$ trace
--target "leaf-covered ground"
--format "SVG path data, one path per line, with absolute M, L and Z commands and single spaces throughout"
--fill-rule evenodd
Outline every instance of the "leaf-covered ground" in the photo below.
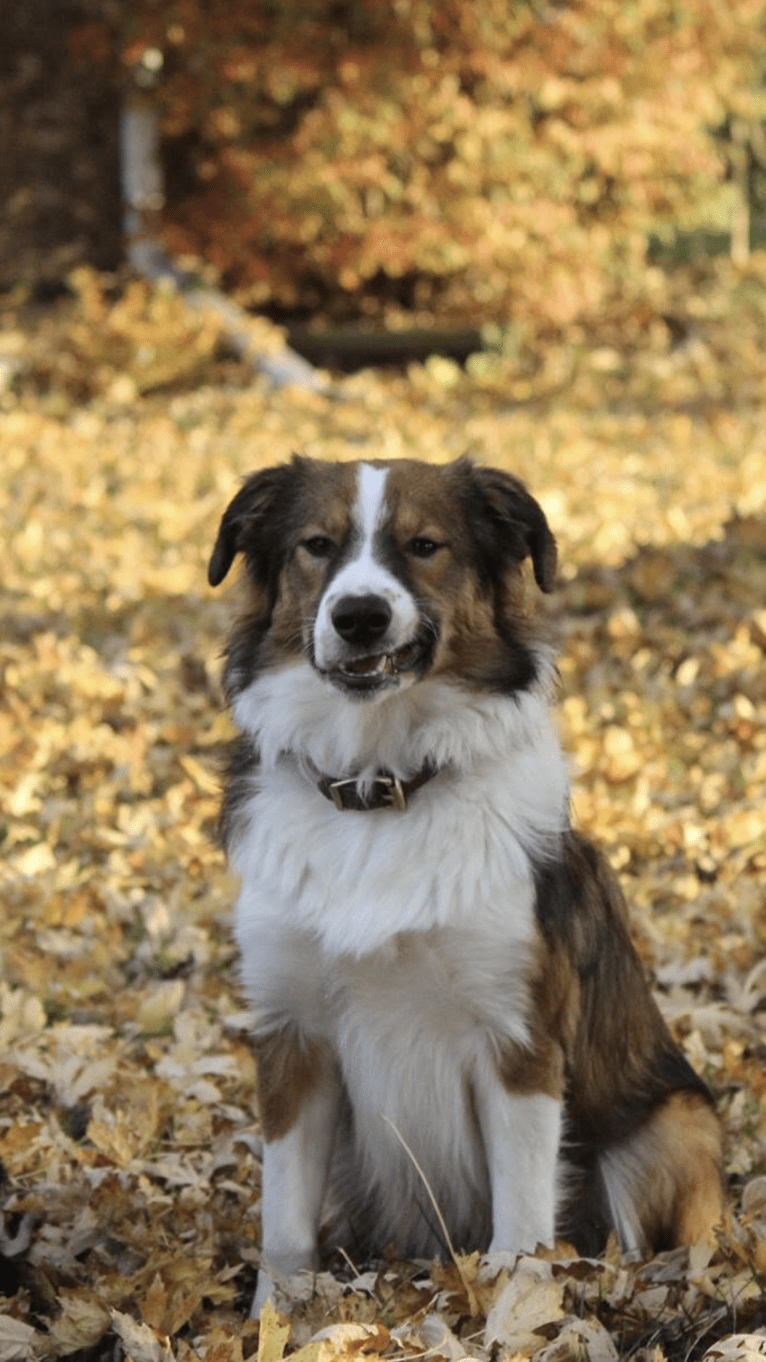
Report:
M 554 355 L 533 373 L 481 359 L 467 375 L 438 359 L 405 375 L 359 375 L 336 383 L 337 399 L 255 386 L 226 355 L 214 325 L 186 315 L 173 296 L 132 287 L 112 300 L 95 279 L 80 277 L 76 302 L 38 314 L 11 303 L 0 340 L 1 671 L 0 1158 L 2 1162 L 0 1358 L 235 1359 L 255 1353 L 268 1362 L 301 1349 L 301 1362 L 381 1355 L 397 1359 L 534 1357 L 540 1362 L 684 1359 L 766 1326 L 766 429 L 760 314 L 744 309 L 723 345 L 715 298 L 697 297 L 698 331 L 679 348 L 659 334 L 631 358 L 609 345 Z M 578 1261 L 567 1248 L 518 1262 L 467 1257 L 445 1264 L 347 1264 L 284 1322 L 245 1322 L 259 1254 L 259 1133 L 253 1102 L 253 1064 L 227 920 L 234 889 L 214 840 L 220 762 L 231 730 L 220 701 L 218 654 L 231 605 L 206 587 L 205 564 L 220 513 L 241 475 L 296 450 L 327 458 L 411 455 L 437 462 L 466 452 L 513 469 L 539 494 L 560 541 L 563 583 L 551 607 L 561 635 L 561 729 L 575 772 L 577 821 L 604 843 L 632 901 L 636 936 L 671 1024 L 716 1092 L 727 1130 L 731 1214 L 716 1251 L 665 1254 L 650 1261 Z

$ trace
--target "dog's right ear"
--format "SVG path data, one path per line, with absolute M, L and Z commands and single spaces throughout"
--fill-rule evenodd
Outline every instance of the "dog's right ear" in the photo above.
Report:
M 268 577 L 268 565 L 272 556 L 271 549 L 290 509 L 297 480 L 299 459 L 294 458 L 292 464 L 266 469 L 249 476 L 224 513 L 208 567 L 208 581 L 214 588 L 224 580 L 238 551 L 247 553 L 248 571 L 259 581 Z

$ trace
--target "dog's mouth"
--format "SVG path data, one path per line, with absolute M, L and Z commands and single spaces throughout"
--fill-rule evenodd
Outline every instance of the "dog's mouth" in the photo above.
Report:
M 393 651 L 366 655 L 343 660 L 327 673 L 333 684 L 342 689 L 357 692 L 369 692 L 396 685 L 402 674 L 418 670 L 426 656 L 427 647 L 417 639 Z
M 385 675 L 397 675 L 402 671 L 408 669 L 408 664 L 414 661 L 420 651 L 417 645 L 413 642 L 391 652 L 366 656 L 344 662 L 337 670 L 344 675 L 360 676 Z

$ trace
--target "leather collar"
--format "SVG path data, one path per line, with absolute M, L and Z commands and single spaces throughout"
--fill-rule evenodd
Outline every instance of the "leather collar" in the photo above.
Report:
M 438 768 L 429 761 L 411 778 L 403 780 L 386 771 L 377 772 L 367 792 L 363 794 L 357 789 L 357 778 L 335 778 L 331 776 L 319 774 L 317 788 L 324 797 L 334 803 L 338 810 L 368 811 L 391 808 L 403 811 L 408 807 L 409 796 L 438 774 Z

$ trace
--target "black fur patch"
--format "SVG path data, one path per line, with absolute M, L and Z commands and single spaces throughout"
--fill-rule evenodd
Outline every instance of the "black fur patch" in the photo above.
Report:
M 619 1143 L 635 1132 L 674 1091 L 694 1092 L 713 1103 L 709 1091 L 670 1037 L 647 986 L 644 971 L 629 935 L 626 905 L 617 878 L 588 839 L 571 829 L 564 835 L 561 858 L 536 868 L 536 911 L 543 934 L 552 946 L 562 945 L 578 976 L 580 993 L 579 1026 L 573 1053 L 566 1055 L 569 1081 L 568 1110 L 574 1141 L 598 1148 Z M 591 1072 L 595 1054 L 605 1063 L 612 1089 L 609 1102 L 593 1102 L 593 1079 L 583 1083 L 580 1072 Z
M 225 850 L 230 847 L 236 835 L 238 814 L 254 792 L 253 784 L 260 762 L 259 752 L 250 738 L 240 734 L 231 744 L 226 771 L 223 799 L 218 822 L 218 837 Z
M 475 466 L 468 459 L 457 462 L 456 469 L 466 468 L 467 475 L 464 499 L 468 522 L 474 529 L 481 568 L 490 580 L 494 574 L 498 563 L 506 562 L 510 558 L 519 563 L 531 556 L 536 582 L 543 592 L 552 592 L 555 586 L 557 561 L 556 542 L 541 508 L 519 479 L 500 470 Z

